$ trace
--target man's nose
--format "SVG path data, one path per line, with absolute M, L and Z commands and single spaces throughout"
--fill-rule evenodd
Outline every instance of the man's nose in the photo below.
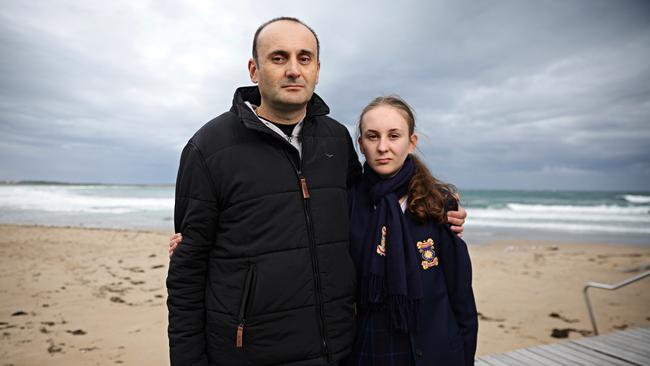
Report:
M 300 75 L 299 65 L 298 61 L 294 59 L 290 59 L 287 64 L 286 75 L 288 78 L 295 79 L 299 77 Z

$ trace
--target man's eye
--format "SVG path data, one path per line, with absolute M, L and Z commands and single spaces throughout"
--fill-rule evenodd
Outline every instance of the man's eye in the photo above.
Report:
M 309 63 L 311 60 L 311 58 L 306 56 L 302 56 L 304 57 L 300 57 L 299 60 L 300 63 L 305 64 Z
M 390 137 L 392 139 L 397 139 L 401 136 L 398 134 L 391 134 Z
M 274 56 L 273 58 L 272 56 L 272 61 L 277 63 L 282 62 L 286 59 L 285 58 L 281 56 Z

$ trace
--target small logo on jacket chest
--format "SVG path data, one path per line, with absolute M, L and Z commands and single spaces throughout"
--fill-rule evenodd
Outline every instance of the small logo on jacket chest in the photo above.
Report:
M 436 255 L 435 249 L 435 245 L 434 241 L 430 238 L 426 239 L 428 240 L 422 241 L 417 241 L 417 247 L 421 255 L 423 260 L 421 263 L 423 269 L 426 270 L 434 266 L 438 266 L 438 259 Z

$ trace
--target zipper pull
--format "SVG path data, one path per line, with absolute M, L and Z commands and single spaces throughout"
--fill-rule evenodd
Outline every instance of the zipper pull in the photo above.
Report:
M 236 348 L 243 348 L 243 338 L 244 324 L 242 321 L 238 326 L 236 334 Z
M 309 199 L 310 197 L 307 184 L 306 179 L 304 176 L 300 176 L 300 181 L 302 192 L 303 198 L 305 199 Z

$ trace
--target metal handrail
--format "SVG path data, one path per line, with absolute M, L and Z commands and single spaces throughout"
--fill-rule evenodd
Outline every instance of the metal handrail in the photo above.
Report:
M 650 270 L 640 274 L 623 281 L 617 284 L 612 285 L 593 282 L 589 282 L 584 288 L 583 291 L 586 303 L 591 321 L 595 335 L 599 334 L 597 329 L 596 322 L 590 300 L 589 299 L 587 290 L 591 287 L 608 290 L 615 290 L 642 279 L 650 275 Z

